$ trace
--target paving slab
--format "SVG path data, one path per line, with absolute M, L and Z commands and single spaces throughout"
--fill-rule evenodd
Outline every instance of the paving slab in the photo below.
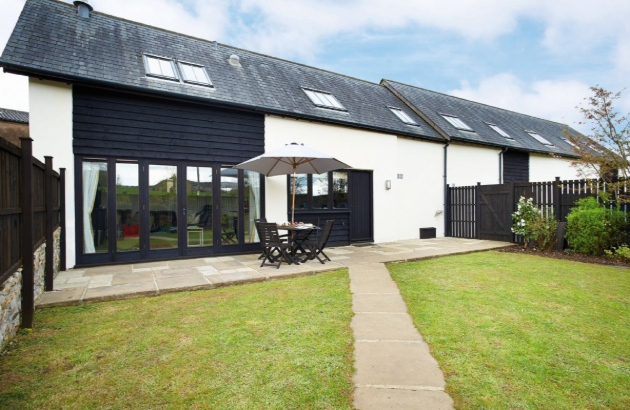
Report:
M 118 275 L 112 278 L 112 285 L 118 285 L 130 283 L 145 282 L 152 282 L 154 279 L 154 274 L 151 272 L 144 272 L 140 273 L 130 273 Z
M 185 267 L 187 268 L 182 268 L 166 269 L 153 272 L 153 276 L 157 279 L 163 278 L 178 277 L 196 274 L 199 275 L 200 273 L 198 269 L 196 268 Z M 208 267 L 212 269 L 214 268 Z
M 443 391 L 419 390 L 393 389 L 384 389 L 359 387 L 355 391 L 355 407 L 359 410 L 380 410 L 387 409 L 410 410 L 453 410 L 453 401 L 450 396 Z
M 419 341 L 423 339 L 414 326 L 411 317 L 407 314 L 385 314 L 363 313 L 356 313 L 352 320 L 351 325 L 356 340 L 382 340 L 385 336 L 390 340 Z
M 206 279 L 203 275 L 195 274 L 192 275 L 160 278 L 156 278 L 157 287 L 159 292 L 163 294 L 165 291 L 182 290 L 187 290 L 208 289 L 213 287 L 212 283 Z
M 436 360 L 431 356 L 428 346 L 423 342 L 383 342 L 361 342 L 355 343 L 355 364 L 356 372 L 353 378 L 355 384 L 364 385 L 409 386 L 426 386 L 440 388 L 445 388 L 445 380 Z
M 80 300 L 82 297 L 85 290 L 84 286 L 79 288 L 74 288 L 61 290 L 57 290 L 50 292 L 45 292 L 42 296 L 38 304 L 38 305 L 55 306 L 60 306 L 72 304 L 76 304 L 76 300 Z
M 107 287 L 91 288 L 87 289 L 81 301 L 94 301 L 103 300 L 122 299 L 130 297 L 137 297 L 137 295 L 142 295 L 144 296 L 157 294 L 157 289 L 155 283 L 153 282 L 143 282 L 123 284 Z
M 401 294 L 397 292 L 396 293 L 384 294 L 354 294 L 352 306 L 354 312 L 370 312 L 393 313 L 407 313 L 407 307 L 402 298 Z
M 187 268 L 192 267 L 203 266 L 207 265 L 206 260 L 205 262 L 206 257 L 202 259 L 190 259 L 182 260 L 168 261 L 167 264 L 171 269 L 178 268 Z
M 205 277 L 214 285 L 225 285 L 233 283 L 246 283 L 262 281 L 267 280 L 267 278 L 258 272 L 254 271 L 248 272 L 237 272 L 228 274 L 208 275 Z

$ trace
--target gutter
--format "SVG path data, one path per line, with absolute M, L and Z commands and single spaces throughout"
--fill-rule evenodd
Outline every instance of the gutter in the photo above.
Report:
M 352 123 L 313 116 L 308 114 L 298 114 L 270 108 L 264 108 L 238 103 L 214 100 L 206 97 L 201 97 L 171 92 L 138 86 L 129 85 L 94 79 L 87 79 L 74 75 L 64 74 L 64 75 L 48 70 L 41 70 L 33 71 L 23 67 L 0 60 L 0 67 L 4 68 L 3 72 L 37 78 L 43 80 L 48 80 L 107 89 L 121 90 L 144 95 L 159 95 L 171 99 L 192 102 L 196 102 L 223 108 L 239 109 L 245 111 L 291 118 L 344 126 L 349 128 L 369 130 L 394 135 L 400 135 L 435 142 L 441 142 L 438 138 L 426 135 L 413 134 L 402 131 L 362 125 L 358 123 Z
M 444 186 L 444 201 L 443 205 L 444 213 L 444 236 L 450 235 L 449 218 L 447 213 L 449 210 L 447 206 L 449 201 L 448 200 L 448 180 L 447 175 L 448 153 L 448 148 L 451 142 L 447 141 L 444 146 L 444 168 L 443 172 Z

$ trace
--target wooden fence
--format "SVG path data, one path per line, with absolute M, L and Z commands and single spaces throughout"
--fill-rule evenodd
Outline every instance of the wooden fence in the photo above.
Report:
M 43 242 L 47 242 L 46 252 L 45 290 L 50 291 L 53 287 L 54 244 L 53 235 L 55 230 L 61 225 L 61 268 L 65 270 L 65 233 L 64 202 L 65 170 L 61 169 L 61 175 L 53 170 L 52 157 L 45 157 L 45 164 L 32 157 L 32 138 L 22 138 L 20 148 L 0 138 L 0 286 L 22 266 L 22 327 L 32 327 L 34 304 L 33 288 L 34 282 L 33 253 Z
M 600 192 L 606 192 L 610 189 L 605 182 L 600 180 L 561 180 L 557 177 L 555 181 L 531 183 L 509 183 L 498 185 L 482 185 L 459 187 L 448 187 L 446 210 L 446 236 L 465 238 L 494 239 L 484 237 L 480 232 L 479 226 L 493 226 L 496 233 L 511 234 L 511 213 L 515 211 L 520 197 L 532 198 L 535 205 L 554 213 L 556 219 L 561 222 L 566 222 L 566 218 L 577 200 L 586 197 L 597 197 Z M 511 193 L 512 195 L 490 197 L 482 195 L 484 191 L 492 188 L 499 188 Z M 621 205 L 621 210 L 630 213 L 630 206 L 626 203 Z M 493 212 L 480 212 L 481 207 L 486 208 Z M 624 196 L 628 190 L 625 185 L 622 188 Z M 512 241 L 520 242 L 518 238 L 512 235 Z

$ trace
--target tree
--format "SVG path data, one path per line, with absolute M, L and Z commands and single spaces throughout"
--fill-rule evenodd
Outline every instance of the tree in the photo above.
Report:
M 590 126 L 590 135 L 585 136 L 564 130 L 568 140 L 574 147 L 574 152 L 580 156 L 580 160 L 574 163 L 582 177 L 587 178 L 598 177 L 606 182 L 609 188 L 607 192 L 624 192 L 620 188 L 618 180 L 628 179 L 630 175 L 630 129 L 629 114 L 622 115 L 614 105 L 620 99 L 622 92 L 614 93 L 598 86 L 590 88 L 593 94 L 585 99 L 586 103 L 577 107 L 584 117 L 584 121 L 577 123 Z M 621 194 L 618 199 L 624 201 L 629 197 Z

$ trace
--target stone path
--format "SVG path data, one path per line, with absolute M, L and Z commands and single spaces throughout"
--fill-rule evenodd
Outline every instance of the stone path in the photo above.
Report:
M 360 410 L 377 409 L 429 409 L 433 410 L 452 409 L 452 399 L 444 392 L 445 384 L 443 375 L 436 361 L 431 355 L 428 347 L 414 326 L 398 288 L 383 263 L 371 263 L 349 267 L 353 301 L 353 310 L 355 314 L 351 324 L 355 339 L 355 407 Z
M 377 409 L 403 410 L 420 409 L 440 410 L 453 408 L 451 398 L 444 392 L 445 381 L 437 362 L 431 355 L 428 346 L 415 328 L 397 286 L 391 278 L 384 263 L 404 262 L 441 256 L 486 250 L 512 245 L 508 243 L 452 238 L 438 238 L 425 240 L 411 240 L 365 246 L 349 246 L 332 248 L 325 250 L 332 260 L 324 265 L 316 262 L 280 267 L 261 267 L 257 255 L 241 255 L 76 269 L 61 272 L 54 281 L 54 291 L 45 293 L 37 307 L 76 304 L 97 301 L 159 295 L 169 292 L 211 288 L 250 282 L 273 280 L 311 274 L 348 267 L 350 274 L 354 316 L 351 324 L 355 340 L 355 407 L 360 410 Z

